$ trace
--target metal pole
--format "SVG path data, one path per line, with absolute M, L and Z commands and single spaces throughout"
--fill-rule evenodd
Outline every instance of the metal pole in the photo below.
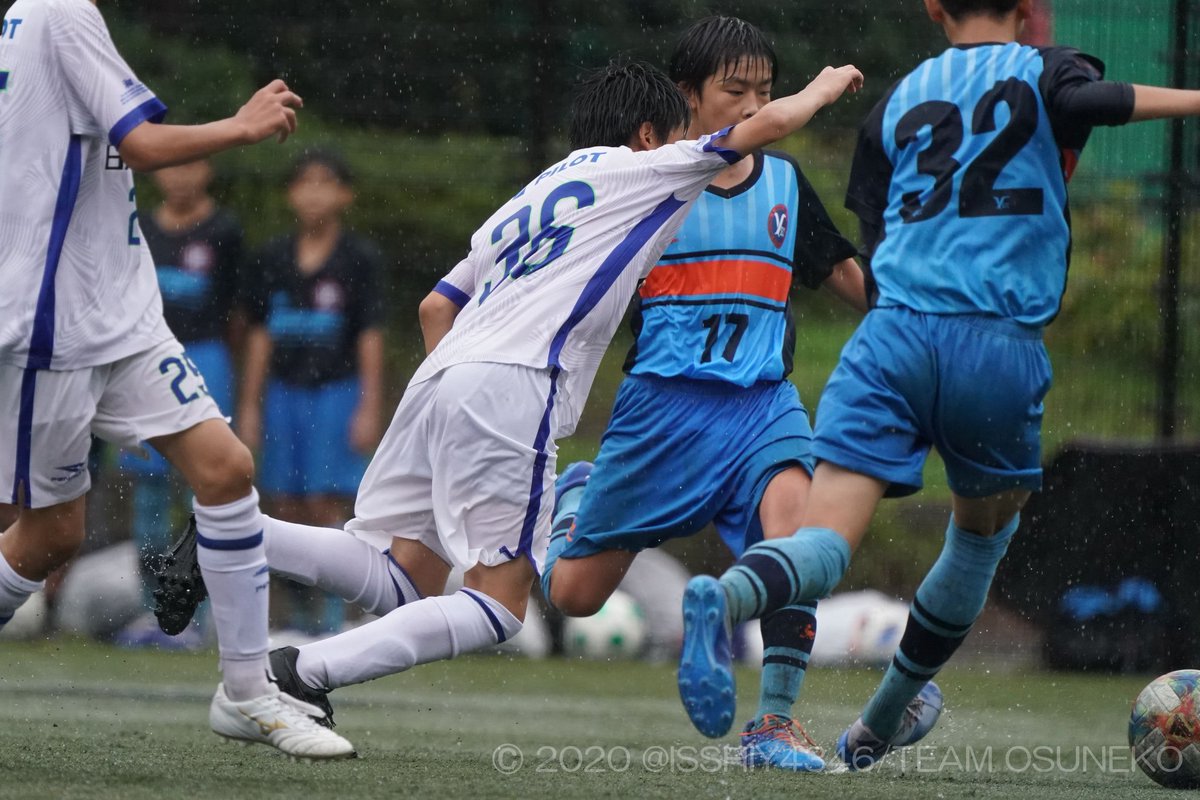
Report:
M 1164 205 L 1165 232 L 1163 269 L 1159 287 L 1162 328 L 1162 351 L 1159 380 L 1159 409 L 1158 432 L 1162 439 L 1172 439 L 1176 433 L 1180 353 L 1179 302 L 1182 253 L 1182 223 L 1184 203 L 1184 128 L 1182 119 L 1173 119 L 1169 126 L 1169 160 L 1167 190 Z M 1186 63 L 1192 0 L 1174 0 L 1174 34 L 1171 52 L 1172 86 L 1184 89 L 1187 74 Z

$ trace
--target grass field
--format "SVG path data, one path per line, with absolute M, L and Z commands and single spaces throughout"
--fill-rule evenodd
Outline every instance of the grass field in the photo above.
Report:
M 0 798 L 308 798 L 663 797 L 714 798 L 787 797 L 811 799 L 844 798 L 1116 798 L 1164 796 L 1162 791 L 1135 770 L 1124 744 L 1129 703 L 1146 678 L 1007 672 L 975 666 L 946 671 L 941 681 L 949 709 L 922 749 L 898 754 L 871 773 L 799 775 L 747 770 L 725 760 L 734 736 L 714 743 L 693 732 L 678 703 L 671 665 L 534 661 L 484 656 L 435 665 L 334 694 L 339 730 L 356 744 L 361 757 L 351 762 L 295 764 L 262 747 L 228 746 L 206 729 L 207 703 L 216 681 L 215 656 L 132 652 L 80 641 L 61 640 L 34 644 L 3 644 L 0 654 Z M 825 748 L 857 713 L 877 678 L 877 672 L 816 670 L 809 676 L 802 714 L 811 733 Z M 758 676 L 750 670 L 739 674 L 741 712 L 752 709 Z M 518 748 L 524 763 L 513 770 Z

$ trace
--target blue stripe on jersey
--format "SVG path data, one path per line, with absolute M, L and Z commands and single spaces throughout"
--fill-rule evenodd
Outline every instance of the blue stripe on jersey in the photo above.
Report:
M 606 258 L 586 285 L 570 314 L 553 338 L 548 354 L 548 366 L 561 367 L 559 357 L 570 333 L 598 303 L 634 257 L 685 202 L 678 199 L 672 194 L 637 224 Z
M 161 122 L 167 113 L 167 107 L 156 97 L 152 97 L 130 111 L 120 118 L 114 126 L 110 129 L 108 137 L 111 144 L 115 147 L 119 147 L 124 138 L 136 127 L 143 122 Z
M 434 291 L 444 296 L 460 308 L 464 307 L 470 301 L 470 296 L 452 284 L 444 280 L 439 280 L 434 289 Z
M 870 264 L 879 293 L 878 306 L 902 306 L 930 314 L 993 314 L 1033 326 L 1046 325 L 1057 313 L 1065 287 L 1070 230 L 1066 219 L 1067 193 L 1060 155 L 1038 83 L 1045 68 L 1040 50 L 1016 44 L 953 48 L 921 65 L 900 82 L 886 105 L 882 126 L 882 145 L 893 167 L 882 240 Z
M 77 198 L 82 172 L 82 157 L 81 136 L 72 134 L 68 147 L 54 211 L 42 280 L 36 305 L 27 368 L 34 369 L 50 369 L 53 354 L 55 317 L 55 280 L 67 232 Z
M 41 284 L 36 304 L 27 365 L 22 380 L 20 407 L 18 413 L 16 459 L 12 492 L 12 504 L 18 503 L 19 488 L 24 487 L 24 505 L 32 508 L 33 496 L 30 480 L 32 442 L 32 425 L 37 371 L 50 369 L 53 355 L 55 319 L 55 280 L 67 232 L 77 198 L 82 172 L 82 149 L 80 136 L 72 134 L 67 150 L 53 217 Z

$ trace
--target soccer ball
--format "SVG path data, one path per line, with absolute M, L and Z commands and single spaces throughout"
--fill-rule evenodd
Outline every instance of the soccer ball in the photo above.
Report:
M 643 610 L 629 594 L 617 590 L 597 613 L 589 617 L 567 618 L 564 625 L 564 645 L 566 654 L 571 657 L 606 660 L 638 657 L 646 640 L 646 623 Z
M 1134 701 L 1129 728 L 1129 740 L 1136 763 L 1154 781 L 1169 788 L 1186 789 L 1200 788 L 1200 670 L 1178 670 L 1159 677 L 1146 686 Z

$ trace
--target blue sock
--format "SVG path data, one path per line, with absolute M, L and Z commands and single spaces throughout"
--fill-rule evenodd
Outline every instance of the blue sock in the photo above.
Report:
M 940 670 L 962 642 L 984 607 L 994 574 L 1019 524 L 1018 514 L 1003 529 L 988 537 L 961 530 L 951 519 L 942 552 L 916 592 L 904 634 L 887 673 L 863 712 L 863 721 L 877 737 L 887 740 L 900 728 L 906 706 Z
M 801 690 L 816 633 L 816 602 L 791 605 L 764 616 L 762 620 L 763 654 L 759 707 L 755 723 L 759 724 L 767 714 L 791 717 L 791 710 Z
M 559 497 L 555 510 L 547 553 L 544 560 L 541 578 L 543 597 L 550 604 L 551 577 L 554 565 L 567 544 L 567 534 L 574 525 L 576 516 L 584 495 L 586 486 L 580 485 L 567 490 Z
M 827 596 L 841 579 L 848 566 L 851 554 L 848 543 L 833 530 L 820 528 L 801 528 L 794 536 L 761 542 L 749 548 L 737 562 L 721 576 L 720 581 L 726 592 L 729 612 L 733 624 L 760 617 L 793 604 L 811 602 Z
M 164 473 L 137 476 L 132 485 L 132 507 L 131 534 L 139 554 L 139 561 L 142 566 L 142 595 L 145 608 L 154 609 L 153 593 L 155 589 L 149 559 L 154 559 L 169 546 L 173 532 L 170 528 L 171 488 L 168 476 Z

